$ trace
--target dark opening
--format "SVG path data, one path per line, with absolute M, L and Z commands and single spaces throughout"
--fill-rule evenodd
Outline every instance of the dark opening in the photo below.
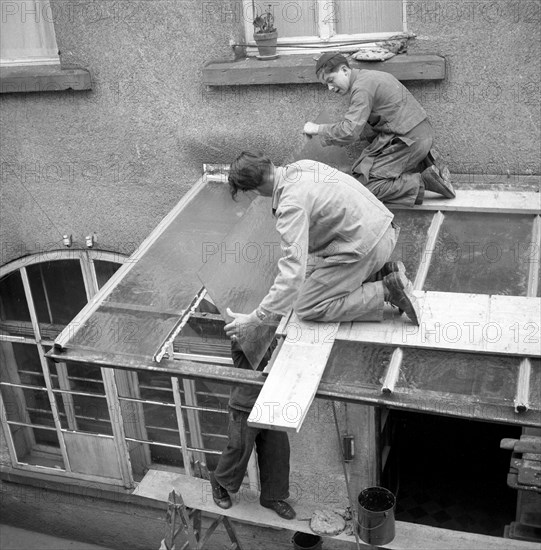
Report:
M 391 488 L 397 495 L 396 519 L 416 523 L 450 529 L 503 537 L 505 525 L 515 520 L 517 492 L 507 486 L 507 474 L 509 470 L 511 453 L 499 447 L 502 438 L 519 438 L 522 430 L 518 427 L 416 413 L 393 411 L 391 415 L 394 431 L 392 450 L 394 458 L 389 466 L 394 470 L 395 486 Z

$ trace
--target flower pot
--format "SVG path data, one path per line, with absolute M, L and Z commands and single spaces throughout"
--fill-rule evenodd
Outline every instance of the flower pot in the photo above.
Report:
M 254 33 L 254 39 L 257 45 L 260 57 L 268 57 L 276 55 L 277 40 L 278 34 L 276 30 L 266 33 Z

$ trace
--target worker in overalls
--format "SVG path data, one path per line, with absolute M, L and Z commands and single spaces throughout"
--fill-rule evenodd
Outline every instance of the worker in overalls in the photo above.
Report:
M 280 238 L 281 256 L 278 262 L 278 273 L 271 288 L 255 310 L 249 314 L 227 311 L 233 320 L 225 326 L 226 334 L 232 338 L 242 337 L 259 324 L 270 322 L 294 309 L 300 319 L 326 322 L 383 321 L 384 303 L 388 302 L 404 312 L 414 324 L 419 325 L 420 312 L 411 283 L 406 276 L 403 263 L 389 261 L 397 240 L 398 229 L 392 222 L 394 215 L 365 187 L 354 178 L 327 165 L 311 160 L 301 160 L 285 166 L 275 166 L 269 158 L 258 153 L 244 152 L 230 165 L 229 184 L 233 197 L 239 191 L 251 190 L 260 195 L 272 198 L 271 206 Z
M 337 53 L 325 53 L 317 60 L 316 73 L 320 82 L 328 87 L 331 92 L 344 96 L 349 96 L 349 108 L 341 121 L 329 124 L 318 124 L 308 121 L 304 126 L 304 133 L 309 136 L 319 136 L 323 145 L 335 145 L 342 146 L 354 143 L 362 137 L 370 142 L 352 166 L 352 174 L 383 203 L 411 206 L 423 203 L 425 189 L 450 199 L 456 197 L 449 171 L 436 149 L 432 148 L 434 133 L 425 111 L 415 98 L 393 75 L 380 71 L 352 69 L 344 55 Z
M 229 408 L 228 442 L 220 457 L 217 467 L 210 475 L 213 500 L 220 508 L 227 509 L 232 506 L 231 493 L 238 493 L 242 485 L 252 451 L 255 447 L 258 463 L 261 489 L 260 502 L 262 506 L 273 510 L 281 517 L 288 520 L 295 519 L 296 513 L 286 500 L 289 496 L 290 450 L 288 435 L 284 432 L 248 426 L 247 420 L 260 392 L 260 387 L 241 385 L 234 385 L 230 391 Z M 252 367 L 242 350 L 238 342 L 233 339 L 231 347 L 234 367 L 252 371 Z M 269 360 L 276 345 L 274 341 L 260 363 L 257 370 L 263 370 Z

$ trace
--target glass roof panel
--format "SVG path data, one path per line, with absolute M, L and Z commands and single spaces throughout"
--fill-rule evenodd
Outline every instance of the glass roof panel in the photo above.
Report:
M 531 242 L 533 215 L 513 215 L 502 213 L 495 214 L 464 212 L 447 212 L 438 236 L 436 248 L 423 290 L 433 290 L 453 292 L 526 296 L 530 263 L 529 255 L 523 251 L 525 244 Z
M 244 213 L 249 204 L 249 197 L 243 196 L 236 202 L 231 199 L 227 185 L 219 183 L 209 183 L 200 190 L 159 235 L 145 251 L 93 314 L 88 318 L 70 340 L 68 345 L 95 351 L 101 355 L 105 352 L 114 354 L 121 353 L 142 357 L 153 357 L 179 321 L 184 309 L 188 308 L 201 286 L 197 273 L 204 261 L 206 252 L 214 251 L 232 227 Z
M 341 341 L 336 343 L 333 347 L 321 382 L 328 382 L 345 386 L 381 386 L 393 348 L 356 342 Z
M 495 399 L 507 401 L 513 401 L 515 394 L 520 359 L 515 357 L 449 352 L 438 352 L 431 350 L 423 350 L 412 348 L 405 348 L 396 391 L 422 390 L 473 396 L 483 399 Z
M 390 260 L 396 261 L 400 260 L 405 264 L 406 272 L 412 276 L 417 272 L 420 263 L 423 256 L 427 238 L 427 233 L 433 218 L 435 212 L 423 211 L 397 210 L 395 213 L 394 223 L 400 227 L 400 231 L 398 240 Z

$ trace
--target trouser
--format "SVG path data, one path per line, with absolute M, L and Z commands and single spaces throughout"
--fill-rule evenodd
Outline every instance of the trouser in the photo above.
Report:
M 401 136 L 390 134 L 378 134 L 374 140 L 362 151 L 361 155 L 352 168 L 353 176 L 363 183 L 379 200 L 386 204 L 397 204 L 411 206 L 415 204 L 421 204 L 424 197 L 424 187 L 419 170 L 432 145 L 434 134 L 432 127 L 428 120 L 424 120 L 406 134 Z
M 391 224 L 375 247 L 362 259 L 353 263 L 328 265 L 322 261 L 317 264 L 302 286 L 299 295 L 295 308 L 297 314 L 301 319 L 328 322 L 369 321 L 381 321 L 383 317 L 384 295 L 384 289 L 380 271 L 391 255 L 396 244 L 399 229 Z
M 284 500 L 289 497 L 289 471 L 290 449 L 287 433 L 279 431 L 248 427 L 247 422 L 250 413 L 231 408 L 229 414 L 229 439 L 227 445 L 220 458 L 214 473 L 215 478 L 228 492 L 235 493 L 239 490 L 245 474 L 250 456 L 255 443 L 257 455 L 261 487 L 260 499 L 266 501 Z

